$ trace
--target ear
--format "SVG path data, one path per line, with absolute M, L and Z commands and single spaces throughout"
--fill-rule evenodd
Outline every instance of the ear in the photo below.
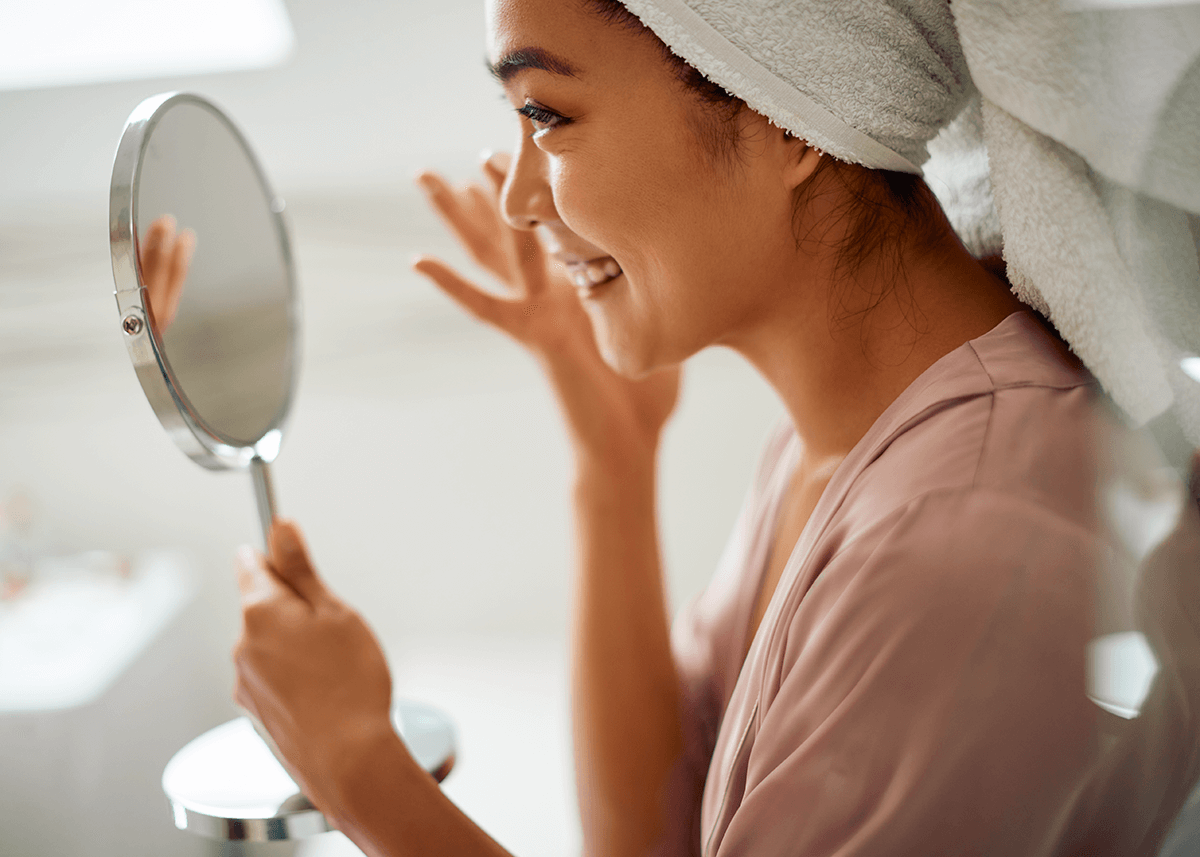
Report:
M 788 132 L 783 132 L 786 155 L 783 178 L 788 190 L 792 191 L 811 179 L 822 159 L 825 155 L 821 150 Z

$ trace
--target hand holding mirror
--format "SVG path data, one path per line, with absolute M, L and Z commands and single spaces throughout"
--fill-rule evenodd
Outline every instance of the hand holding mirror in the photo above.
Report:
M 298 302 L 294 268 L 282 207 L 242 134 L 218 108 L 199 96 L 169 92 L 143 101 L 129 118 L 115 158 L 110 200 L 110 237 L 117 302 L 124 338 L 145 394 L 166 431 L 189 457 L 209 469 L 251 469 L 265 546 L 275 510 L 269 467 L 278 454 L 296 382 L 298 359 Z M 244 717 L 202 734 L 176 754 L 164 773 L 163 785 L 174 810 L 176 825 L 212 838 L 231 840 L 294 839 L 329 830 L 324 817 L 308 802 Z M 454 762 L 454 732 L 445 715 L 430 707 L 401 701 L 393 708 L 393 721 L 416 760 L 440 781 Z

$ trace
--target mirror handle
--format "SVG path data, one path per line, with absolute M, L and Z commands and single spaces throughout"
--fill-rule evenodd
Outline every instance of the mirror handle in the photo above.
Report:
M 269 535 L 272 523 L 276 513 L 275 496 L 268 462 L 256 455 L 251 461 L 250 468 L 254 486 L 255 496 L 263 534 L 264 551 L 269 555 L 270 551 Z
M 269 463 L 257 455 L 251 459 L 250 467 L 258 512 L 263 534 L 264 551 L 269 558 L 270 552 L 269 534 L 275 514 L 275 498 Z M 241 709 L 257 733 L 280 763 L 283 764 L 283 758 L 275 743 L 258 718 L 245 709 Z

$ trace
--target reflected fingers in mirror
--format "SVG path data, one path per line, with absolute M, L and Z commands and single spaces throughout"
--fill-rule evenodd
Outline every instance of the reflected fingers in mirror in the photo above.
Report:
M 172 215 L 163 215 L 151 223 L 140 246 L 139 258 L 151 315 L 161 336 L 168 329 L 176 316 L 196 243 L 196 233 L 189 228 L 176 233 L 177 223 Z

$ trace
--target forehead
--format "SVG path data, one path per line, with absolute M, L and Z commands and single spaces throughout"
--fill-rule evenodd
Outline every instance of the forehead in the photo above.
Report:
M 487 28 L 487 47 L 490 62 L 494 63 L 508 52 L 533 48 L 553 51 L 557 53 L 584 48 L 596 39 L 611 38 L 610 29 L 601 18 L 586 7 L 584 0 L 484 0 Z

